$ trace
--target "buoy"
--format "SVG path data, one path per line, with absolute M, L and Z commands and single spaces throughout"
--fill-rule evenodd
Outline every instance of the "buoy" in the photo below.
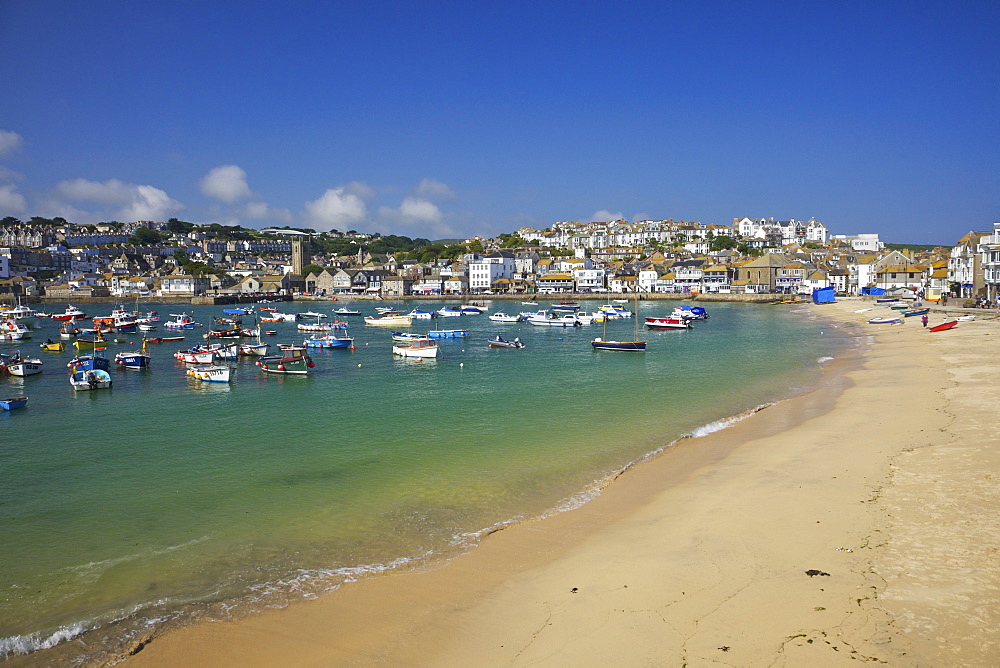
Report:
M 311 360 L 310 360 L 307 365 L 309 368 L 313 368 L 315 367 L 315 363 Z
M 460 363 L 459 367 L 460 365 L 460 367 L 464 367 L 464 363 Z
M 361 368 L 362 366 L 362 365 L 360 362 L 357 366 L 359 367 L 357 368 Z
M 285 365 L 281 364 L 279 364 L 277 368 L 282 371 L 285 370 Z

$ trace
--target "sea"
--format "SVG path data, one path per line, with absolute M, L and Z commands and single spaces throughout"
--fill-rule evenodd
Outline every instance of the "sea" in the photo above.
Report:
M 491 322 L 487 313 L 541 310 L 548 307 L 496 301 L 481 315 L 416 322 L 408 330 L 469 329 L 468 338 L 442 341 L 437 360 L 394 357 L 389 328 L 366 325 L 361 317 L 347 317 L 356 348 L 309 351 L 316 365 L 307 376 L 268 375 L 246 357 L 236 362 L 231 384 L 206 383 L 191 377 L 171 353 L 202 341 L 205 328 L 178 333 L 163 329 L 162 322 L 183 311 L 208 327 L 223 307 L 141 304 L 162 317 L 156 336 L 185 334 L 184 342 L 149 344 L 153 362 L 147 371 L 112 368 L 112 389 L 74 392 L 68 383 L 66 364 L 75 353 L 42 353 L 39 343 L 58 339 L 58 323 L 44 320 L 29 341 L 0 343 L 0 352 L 34 353 L 44 361 L 44 372 L 27 378 L 0 376 L 0 396 L 28 396 L 27 407 L 0 415 L 0 658 L 29 654 L 40 663 L 89 664 L 120 656 L 142 639 L 176 625 L 236 617 L 329 594 L 352 580 L 455 558 L 500 528 L 584 505 L 621 471 L 667 449 L 679 440 L 719 429 L 770 404 L 807 391 L 822 381 L 824 365 L 858 345 L 850 334 L 798 305 L 706 304 L 710 317 L 683 331 L 643 331 L 647 352 L 594 351 L 591 338 L 634 340 L 632 318 L 568 329 Z M 271 304 L 283 311 L 331 311 L 346 304 L 374 316 L 376 301 Z M 267 344 L 303 342 L 294 323 L 264 323 Z M 640 301 L 636 316 L 666 315 L 677 302 Z M 107 354 L 141 345 L 140 335 L 116 335 Z M 497 335 L 525 342 L 522 349 L 489 349 L 487 340 Z M 404 301 L 389 305 L 401 310 L 441 308 L 442 302 Z M 89 315 L 107 315 L 110 304 L 86 306 Z M 583 302 L 582 311 L 595 311 L 601 302 Z

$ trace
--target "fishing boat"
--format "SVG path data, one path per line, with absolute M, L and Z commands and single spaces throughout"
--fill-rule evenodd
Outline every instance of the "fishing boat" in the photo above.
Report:
M 111 388 L 113 383 L 110 374 L 106 371 L 99 369 L 88 369 L 78 371 L 70 375 L 69 380 L 71 386 L 74 391 L 84 391 Z
M 267 373 L 293 375 L 306 375 L 315 364 L 306 352 L 304 347 L 290 346 L 283 349 L 281 355 L 261 357 L 255 364 L 263 371 Z
M 75 349 L 79 351 L 82 350 L 93 350 L 96 348 L 102 348 L 106 346 L 106 341 L 101 330 L 97 328 L 89 338 L 77 338 L 73 343 Z
M 75 320 L 64 321 L 60 326 L 60 338 L 66 339 L 70 339 L 80 334 L 80 329 L 75 326 Z
M 897 324 L 902 322 L 902 318 L 873 318 L 868 320 L 868 324 Z
M 73 358 L 65 365 L 73 372 L 81 370 L 94 369 L 99 369 L 107 371 L 110 369 L 110 361 L 104 354 L 105 348 L 102 347 L 94 349 L 94 353 L 79 355 Z
M 253 314 L 253 310 L 245 308 L 224 308 L 223 313 L 227 315 L 244 316 Z
M 436 339 L 467 338 L 471 330 L 463 329 L 452 329 L 450 330 L 429 330 L 426 336 L 433 339 Z
M 7 318 L 11 318 L 19 322 L 26 327 L 30 329 L 36 326 L 40 316 L 38 312 L 21 303 L 19 297 L 17 305 L 4 309 L 0 312 L 0 316 Z
M 519 349 L 524 347 L 524 344 L 517 338 L 511 341 L 505 340 L 498 335 L 495 338 L 488 341 L 488 347 L 493 348 L 514 348 Z
M 522 320 L 521 316 L 517 315 L 509 315 L 503 312 L 497 312 L 487 317 L 493 322 L 508 323 L 516 323 Z
M 28 401 L 28 397 L 17 397 L 0 400 L 0 409 L 9 411 L 24 407 Z
M 13 318 L 7 318 L 0 321 L 0 340 L 13 341 L 30 338 L 30 329 Z
M 656 330 L 679 329 L 691 329 L 692 326 L 687 318 L 670 316 L 665 317 L 645 317 L 645 324 L 648 329 Z
M 951 320 L 929 328 L 929 331 L 935 332 L 945 331 L 954 328 L 958 324 L 958 320 Z
M 126 351 L 118 352 L 115 357 L 115 364 L 127 369 L 144 369 L 149 367 L 151 357 L 147 352 L 147 347 L 146 342 L 144 339 L 140 351 Z
M 187 375 L 201 381 L 210 382 L 229 383 L 231 380 L 231 367 L 224 365 L 205 365 L 192 368 L 187 371 Z
M 184 313 L 180 314 L 169 314 L 176 319 L 163 322 L 163 326 L 168 329 L 179 330 L 187 330 L 194 329 L 198 327 L 202 327 L 202 324 L 194 321 L 191 317 Z
M 409 313 L 405 314 L 389 315 L 378 317 L 364 317 L 365 323 L 369 325 L 386 326 L 411 326 L 413 318 Z
M 256 337 L 256 343 L 243 343 L 239 344 L 238 354 L 246 356 L 265 356 L 270 345 L 261 342 L 260 336 L 261 332 L 258 326 Z
M 333 349 L 334 348 L 354 348 L 353 343 L 354 339 L 345 335 L 329 334 L 324 335 L 315 335 L 304 340 L 303 343 L 306 347 L 325 348 Z
M 407 342 L 401 342 L 395 343 L 392 347 L 392 353 L 405 357 L 428 358 L 436 358 L 438 353 L 438 343 L 429 337 L 420 337 Z
M 80 309 L 69 304 L 62 314 L 55 314 L 51 316 L 51 319 L 57 321 L 68 321 L 84 319 L 87 317 L 86 313 Z
M 170 337 L 157 337 L 145 339 L 147 343 L 161 343 L 183 341 L 185 337 L 181 336 L 174 336 Z
M 40 344 L 40 348 L 46 352 L 63 352 L 65 349 L 65 345 L 62 341 L 54 342 L 50 341 L 46 341 L 45 343 Z
M 361 315 L 360 311 L 346 307 L 342 307 L 333 311 L 333 314 L 339 316 L 359 316 Z
M 540 311 L 527 318 L 527 322 L 532 325 L 538 326 L 559 327 L 567 327 L 580 326 L 581 324 L 574 314 L 557 315 L 544 311 Z
M 602 323 L 604 320 L 603 314 L 599 315 L 580 311 L 578 311 L 573 314 L 581 325 L 591 325 L 595 320 Z
M 28 358 L 22 357 L 18 352 L 9 358 L 6 364 L 7 370 L 10 375 L 19 376 L 26 376 L 38 374 L 42 372 L 43 364 L 41 360 L 37 358 Z
M 647 341 L 639 340 L 638 323 L 638 318 L 634 318 L 635 334 L 635 339 L 631 341 L 624 341 L 606 340 L 606 334 L 607 322 L 604 323 L 604 336 L 595 338 L 591 342 L 593 350 L 624 351 L 645 352 Z M 636 294 L 636 311 L 638 306 L 638 294 Z

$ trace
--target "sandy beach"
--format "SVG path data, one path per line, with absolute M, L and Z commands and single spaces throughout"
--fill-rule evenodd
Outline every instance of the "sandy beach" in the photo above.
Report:
M 1000 438 L 994 425 L 1000 394 L 997 376 L 1000 321 L 991 314 L 932 335 L 916 321 L 894 326 L 864 324 L 871 314 L 854 311 L 870 304 L 848 300 L 829 305 L 800 307 L 855 328 L 865 342 L 858 359 L 832 361 L 823 389 L 774 405 L 720 432 L 681 441 L 659 456 L 624 473 L 595 500 L 578 509 L 495 533 L 467 555 L 425 571 L 389 574 L 353 583 L 326 597 L 236 621 L 196 624 L 153 639 L 126 662 L 131 666 L 260 666 L 406 665 L 410 666 L 639 665 L 827 666 L 862 661 L 910 666 L 1000 665 Z

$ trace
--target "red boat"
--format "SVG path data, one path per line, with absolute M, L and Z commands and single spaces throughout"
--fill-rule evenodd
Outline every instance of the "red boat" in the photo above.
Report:
M 645 317 L 645 324 L 647 328 L 656 330 L 667 329 L 690 329 L 692 326 L 686 318 L 669 316 L 667 317 Z
M 953 320 L 929 328 L 930 332 L 935 332 L 944 331 L 950 329 L 954 327 L 958 324 L 958 320 Z
M 65 321 L 85 319 L 87 314 L 83 311 L 69 304 L 63 314 L 55 314 L 50 317 L 56 321 Z
M 173 337 L 160 337 L 145 339 L 146 342 L 151 343 L 155 343 L 172 342 L 185 340 L 183 336 L 175 336 Z

